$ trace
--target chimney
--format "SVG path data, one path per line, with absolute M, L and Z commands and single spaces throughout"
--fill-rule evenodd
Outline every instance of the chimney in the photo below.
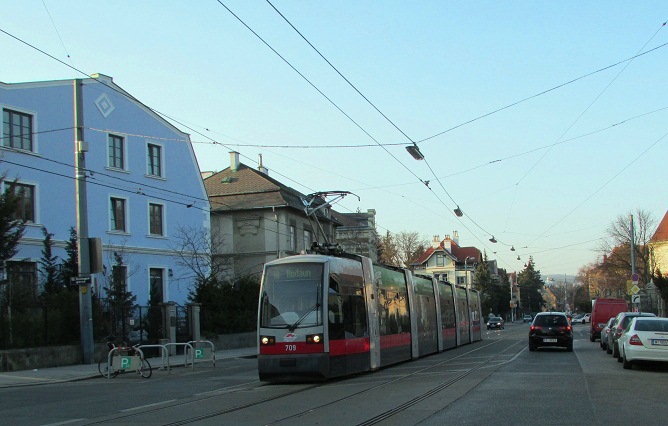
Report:
M 438 235 L 434 235 L 433 237 L 432 244 L 432 248 L 438 248 L 440 244 L 440 239 Z
M 238 170 L 239 166 L 239 153 L 235 151 L 230 151 L 230 171 L 234 171 Z
M 453 238 L 452 238 L 455 243 L 455 244 L 459 245 L 459 238 L 458 231 L 454 230 L 456 231 L 453 231 Z
M 262 173 L 266 175 L 268 175 L 268 169 L 263 166 L 262 159 L 262 154 L 259 154 L 258 170 Z

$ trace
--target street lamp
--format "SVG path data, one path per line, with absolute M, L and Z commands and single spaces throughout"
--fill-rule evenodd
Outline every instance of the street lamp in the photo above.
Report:
M 406 146 L 406 150 L 412 155 L 414 159 L 419 160 L 424 160 L 424 157 L 422 153 L 421 153 L 417 144 L 413 143 L 413 145 Z

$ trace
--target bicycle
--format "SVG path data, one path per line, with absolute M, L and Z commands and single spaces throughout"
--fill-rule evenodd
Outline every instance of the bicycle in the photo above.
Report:
M 141 344 L 130 346 L 116 346 L 112 341 L 107 342 L 111 356 L 108 355 L 100 360 L 98 364 L 98 372 L 105 378 L 110 378 L 115 377 L 124 372 L 133 369 L 143 378 L 149 379 L 152 374 L 152 368 L 149 362 L 144 356 L 142 351 L 137 347 Z

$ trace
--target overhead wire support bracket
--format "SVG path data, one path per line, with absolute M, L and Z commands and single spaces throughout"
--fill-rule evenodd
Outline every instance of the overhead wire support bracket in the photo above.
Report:
M 348 195 L 354 195 L 359 201 L 360 197 L 348 191 L 324 191 L 307 195 L 305 199 L 302 200 L 304 204 L 304 211 L 312 227 L 313 227 L 312 217 L 318 227 L 316 228 L 321 234 L 324 241 L 324 246 L 320 246 L 316 240 L 311 246 L 311 251 L 337 253 L 342 252 L 341 248 L 329 241 L 325 232 L 318 218 L 317 212 L 325 208 L 330 207 L 341 200 Z M 316 205 L 317 200 L 322 201 L 320 204 Z M 332 197 L 328 202 L 327 197 Z

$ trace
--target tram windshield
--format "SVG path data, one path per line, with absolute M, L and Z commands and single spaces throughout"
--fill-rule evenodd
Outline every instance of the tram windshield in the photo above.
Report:
M 294 263 L 266 266 L 262 291 L 260 323 L 261 327 L 285 328 L 292 329 L 322 324 L 322 286 L 324 265 L 319 263 Z

